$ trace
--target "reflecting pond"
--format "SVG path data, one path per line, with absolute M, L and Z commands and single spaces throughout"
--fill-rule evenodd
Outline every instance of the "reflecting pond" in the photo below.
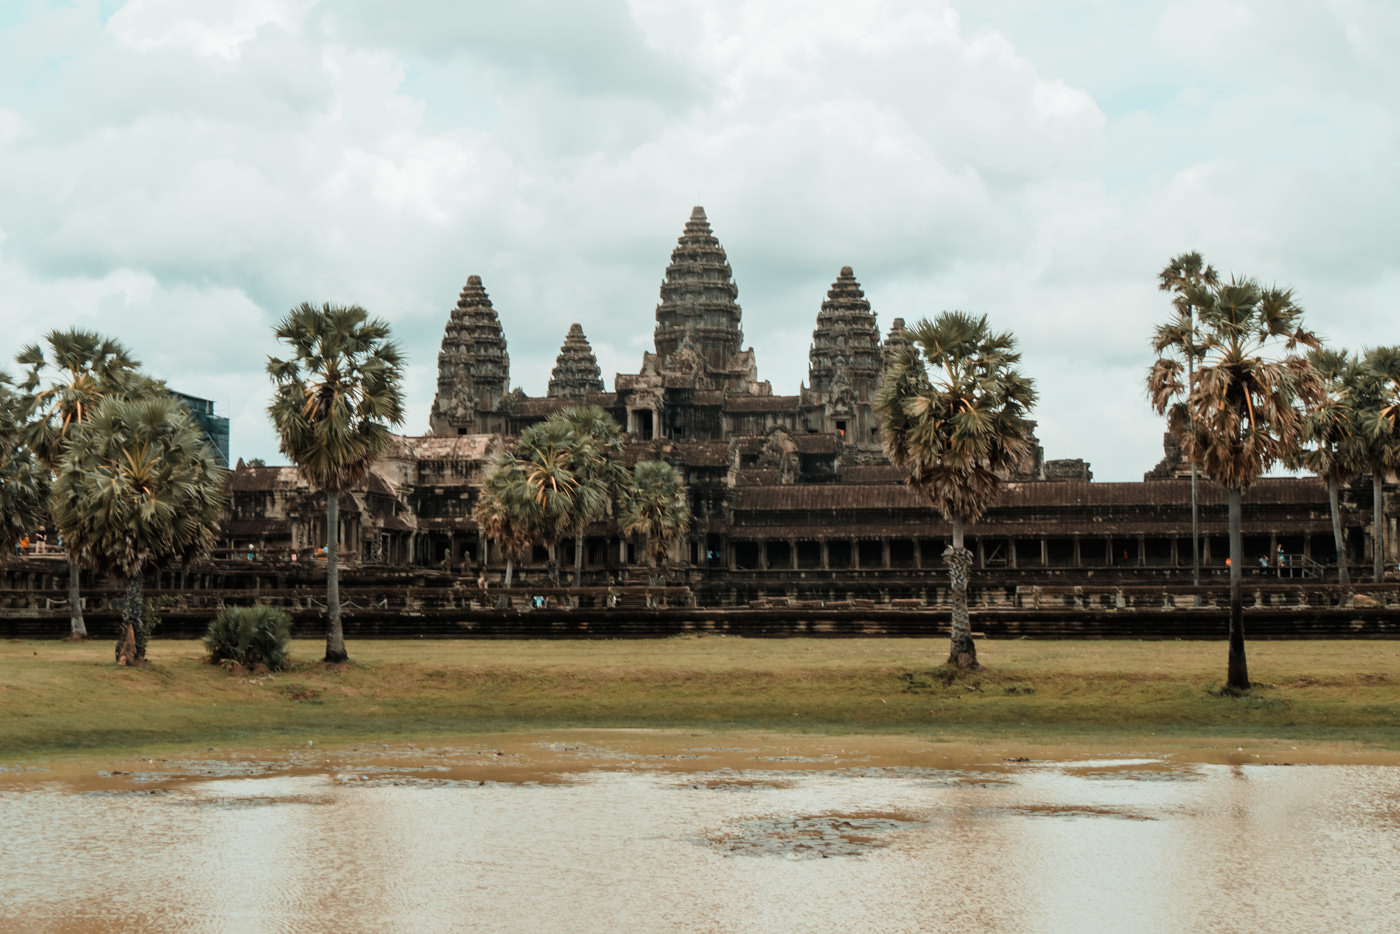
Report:
M 106 770 L 80 767 L 0 773 L 0 930 L 240 932 L 399 931 L 984 931 L 989 932 L 1390 931 L 1400 922 L 1400 767 L 1382 765 L 1201 764 L 1151 756 L 1063 761 L 826 749 L 795 754 L 757 746 L 711 746 L 695 737 L 649 752 L 645 744 L 535 739 L 508 747 L 369 748 L 229 758 L 149 760 Z

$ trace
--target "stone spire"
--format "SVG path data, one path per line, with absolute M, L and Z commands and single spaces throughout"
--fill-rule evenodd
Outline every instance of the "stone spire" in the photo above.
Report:
M 663 372 L 677 369 L 691 375 L 695 388 L 714 388 L 737 392 L 752 392 L 756 374 L 751 351 L 742 351 L 741 310 L 736 301 L 737 291 L 724 249 L 713 235 L 702 206 L 695 207 L 674 250 L 661 287 L 654 336 L 658 368 Z
M 573 323 L 559 354 L 548 385 L 547 396 L 553 398 L 582 399 L 593 393 L 605 392 L 600 368 L 593 351 L 579 323 Z
M 508 389 L 509 375 L 509 359 L 506 342 L 499 319 L 478 275 L 470 275 L 446 326 L 438 359 L 438 389 L 429 418 L 430 430 L 437 434 L 478 433 L 486 430 L 485 414 L 496 409 Z
M 894 319 L 883 347 L 883 355 L 884 363 L 886 366 L 905 343 L 906 337 L 904 318 L 900 317 Z
M 878 385 L 883 367 L 880 337 L 875 317 L 850 266 L 842 268 L 819 312 L 809 355 L 809 382 L 814 392 L 829 393 L 840 387 L 849 388 L 862 398 L 870 396 Z

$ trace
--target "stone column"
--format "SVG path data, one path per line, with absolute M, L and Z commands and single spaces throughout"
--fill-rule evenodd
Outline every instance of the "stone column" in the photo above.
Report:
M 886 537 L 882 537 L 881 541 L 882 559 L 882 568 L 888 571 L 891 567 L 891 543 L 890 539 Z
M 790 569 L 794 570 L 798 570 L 798 555 L 797 542 L 795 538 L 788 538 L 789 552 L 789 561 Z
M 822 570 L 829 570 L 830 565 L 829 560 L 829 554 L 828 541 L 824 538 L 819 539 L 820 555 L 820 566 Z
M 1042 568 L 1048 567 L 1048 542 L 1046 536 L 1041 536 L 1039 541 L 1040 547 L 1040 563 Z

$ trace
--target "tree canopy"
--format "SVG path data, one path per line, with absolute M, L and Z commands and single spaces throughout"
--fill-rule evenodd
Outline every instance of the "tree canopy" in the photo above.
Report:
M 69 549 L 78 553 L 84 562 L 127 584 L 123 640 L 118 643 L 118 660 L 131 664 L 144 659 L 144 633 L 140 627 L 142 575 L 160 565 L 197 558 L 208 552 L 225 505 L 224 471 L 182 405 L 168 396 L 159 395 L 136 399 L 109 396 L 70 434 L 68 449 L 54 483 L 52 500 L 55 520 Z

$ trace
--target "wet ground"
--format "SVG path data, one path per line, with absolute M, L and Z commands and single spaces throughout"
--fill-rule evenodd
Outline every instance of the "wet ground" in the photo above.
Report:
M 1400 769 L 1391 756 L 1352 749 L 1210 747 L 1159 755 L 1138 750 L 996 749 L 899 737 L 836 738 L 594 731 L 476 738 L 443 745 L 291 749 L 9 767 L 0 774 L 0 930 L 51 931 L 1244 931 L 1389 931 L 1400 913 Z

